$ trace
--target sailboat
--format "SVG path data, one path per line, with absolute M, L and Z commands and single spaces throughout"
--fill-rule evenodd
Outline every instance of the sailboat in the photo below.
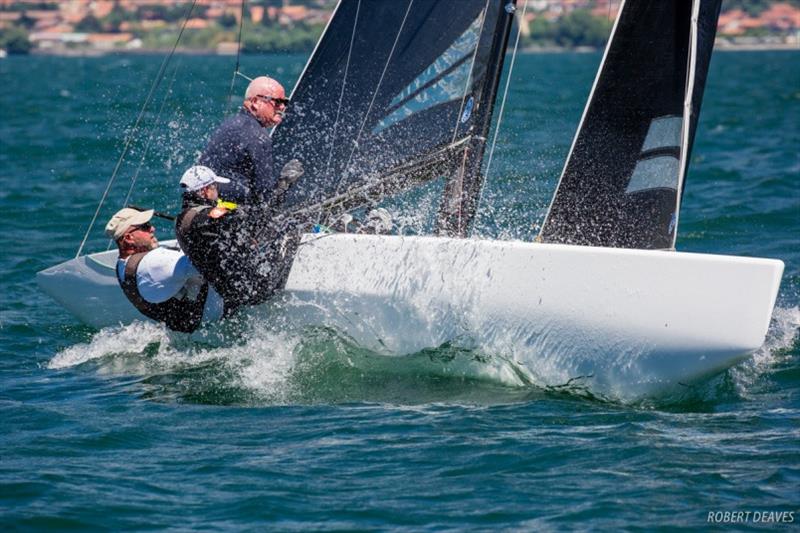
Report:
M 450 343 L 465 343 L 484 353 L 502 356 L 524 368 L 539 385 L 558 386 L 577 380 L 593 393 L 621 398 L 636 398 L 667 393 L 719 373 L 748 357 L 763 344 L 784 269 L 781 260 L 675 252 L 679 210 L 720 8 L 720 0 L 623 1 L 551 205 L 536 243 L 468 238 L 483 184 L 482 167 L 516 7 L 516 1 L 462 0 L 456 3 L 432 0 L 341 0 L 291 95 L 292 110 L 272 133 L 277 166 L 294 157 L 305 163 L 303 186 L 289 192 L 284 215 L 324 225 L 353 210 L 365 210 L 386 198 L 438 179 L 443 190 L 433 235 L 390 235 L 337 232 L 306 234 L 297 250 L 282 294 L 264 307 L 264 312 L 301 324 L 329 326 L 366 348 L 387 356 L 408 354 Z M 40 287 L 87 324 L 99 327 L 142 319 L 124 297 L 114 277 L 115 250 L 81 256 L 38 273 Z

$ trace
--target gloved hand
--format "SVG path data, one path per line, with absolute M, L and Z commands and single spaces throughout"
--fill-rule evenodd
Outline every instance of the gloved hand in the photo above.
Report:
M 292 159 L 284 165 L 280 173 L 280 180 L 286 182 L 287 188 L 295 183 L 304 173 L 304 169 L 302 163 L 296 159 Z
M 304 173 L 304 169 L 302 163 L 296 159 L 292 159 L 284 165 L 280 173 L 280 177 L 276 185 L 273 195 L 277 203 L 282 203 L 282 197 L 286 192 Z

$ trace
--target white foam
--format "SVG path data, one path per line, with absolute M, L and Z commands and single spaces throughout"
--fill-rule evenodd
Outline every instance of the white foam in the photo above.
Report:
M 514 388 L 545 384 L 557 378 L 571 377 L 562 374 L 570 361 L 569 353 L 551 353 L 550 357 L 526 359 L 522 352 L 532 349 L 520 340 L 526 338 L 523 331 L 505 330 L 495 332 L 493 344 L 444 352 L 420 353 L 411 356 L 393 357 L 370 351 L 366 352 L 333 333 L 318 335 L 307 330 L 295 330 L 257 316 L 247 316 L 240 321 L 204 336 L 201 342 L 184 334 L 175 334 L 158 324 L 138 321 L 129 325 L 106 328 L 96 333 L 88 342 L 69 347 L 56 354 L 46 366 L 51 369 L 64 369 L 94 361 L 98 373 L 103 375 L 142 376 L 181 371 L 213 362 L 225 369 L 226 385 L 242 389 L 269 403 L 294 403 L 315 392 L 304 388 L 325 383 L 328 363 L 344 365 L 364 374 L 383 374 L 408 379 L 418 376 L 470 379 Z M 733 380 L 741 395 L 747 396 L 758 380 L 780 361 L 782 350 L 793 345 L 800 329 L 800 307 L 782 308 L 776 307 L 764 346 L 747 361 L 732 371 Z M 345 389 L 359 383 L 341 383 Z M 312 351 L 300 349 L 304 344 Z
M 53 369 L 61 369 L 80 365 L 89 361 L 117 353 L 142 352 L 150 343 L 157 342 L 164 344 L 169 334 L 163 326 L 154 323 L 136 321 L 129 325 L 104 328 L 94 335 L 89 343 L 81 343 L 67 348 L 56 354 L 46 367 Z
M 739 393 L 747 397 L 757 380 L 780 361 L 782 351 L 792 345 L 800 332 L 800 307 L 783 308 L 775 306 L 771 321 L 764 344 L 746 361 L 732 370 L 735 385 Z
M 146 376 L 200 366 L 212 362 L 220 362 L 234 374 L 232 386 L 249 390 L 266 399 L 279 402 L 287 399 L 291 389 L 291 375 L 295 366 L 295 349 L 300 339 L 297 334 L 275 332 L 265 329 L 262 324 L 247 324 L 248 330 L 242 338 L 236 334 L 230 335 L 235 344 L 212 346 L 200 344 L 186 335 L 169 332 L 164 326 L 150 322 L 136 321 L 129 325 L 105 328 L 94 334 L 89 342 L 76 344 L 57 353 L 46 366 L 51 369 L 61 369 L 73 367 L 93 361 L 97 364 L 97 373 L 104 375 Z M 220 340 L 218 331 L 214 340 Z

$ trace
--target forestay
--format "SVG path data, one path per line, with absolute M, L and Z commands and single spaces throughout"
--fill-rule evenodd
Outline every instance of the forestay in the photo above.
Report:
M 283 123 L 272 134 L 277 165 L 295 157 L 305 165 L 304 186 L 292 189 L 285 204 L 290 210 L 307 209 L 320 220 L 339 211 L 379 200 L 385 195 L 442 176 L 451 177 L 467 159 L 479 168 L 485 134 L 489 124 L 496 87 L 513 11 L 513 3 L 494 0 L 461 0 L 457 2 L 434 0 L 341 0 L 293 92 L 291 106 Z M 464 203 L 465 192 L 475 190 L 477 185 L 464 183 L 455 193 L 458 203 Z M 480 152 L 476 163 L 473 153 Z
M 721 0 L 651 0 L 623 2 L 615 27 L 541 234 L 543 242 L 648 249 L 674 249 L 681 194 L 694 136 L 714 39 Z

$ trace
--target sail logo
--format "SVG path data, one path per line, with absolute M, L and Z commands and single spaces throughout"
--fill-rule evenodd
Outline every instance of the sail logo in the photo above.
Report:
M 471 95 L 465 104 L 460 120 L 462 124 L 468 121 L 472 113 L 474 106 L 474 97 Z

